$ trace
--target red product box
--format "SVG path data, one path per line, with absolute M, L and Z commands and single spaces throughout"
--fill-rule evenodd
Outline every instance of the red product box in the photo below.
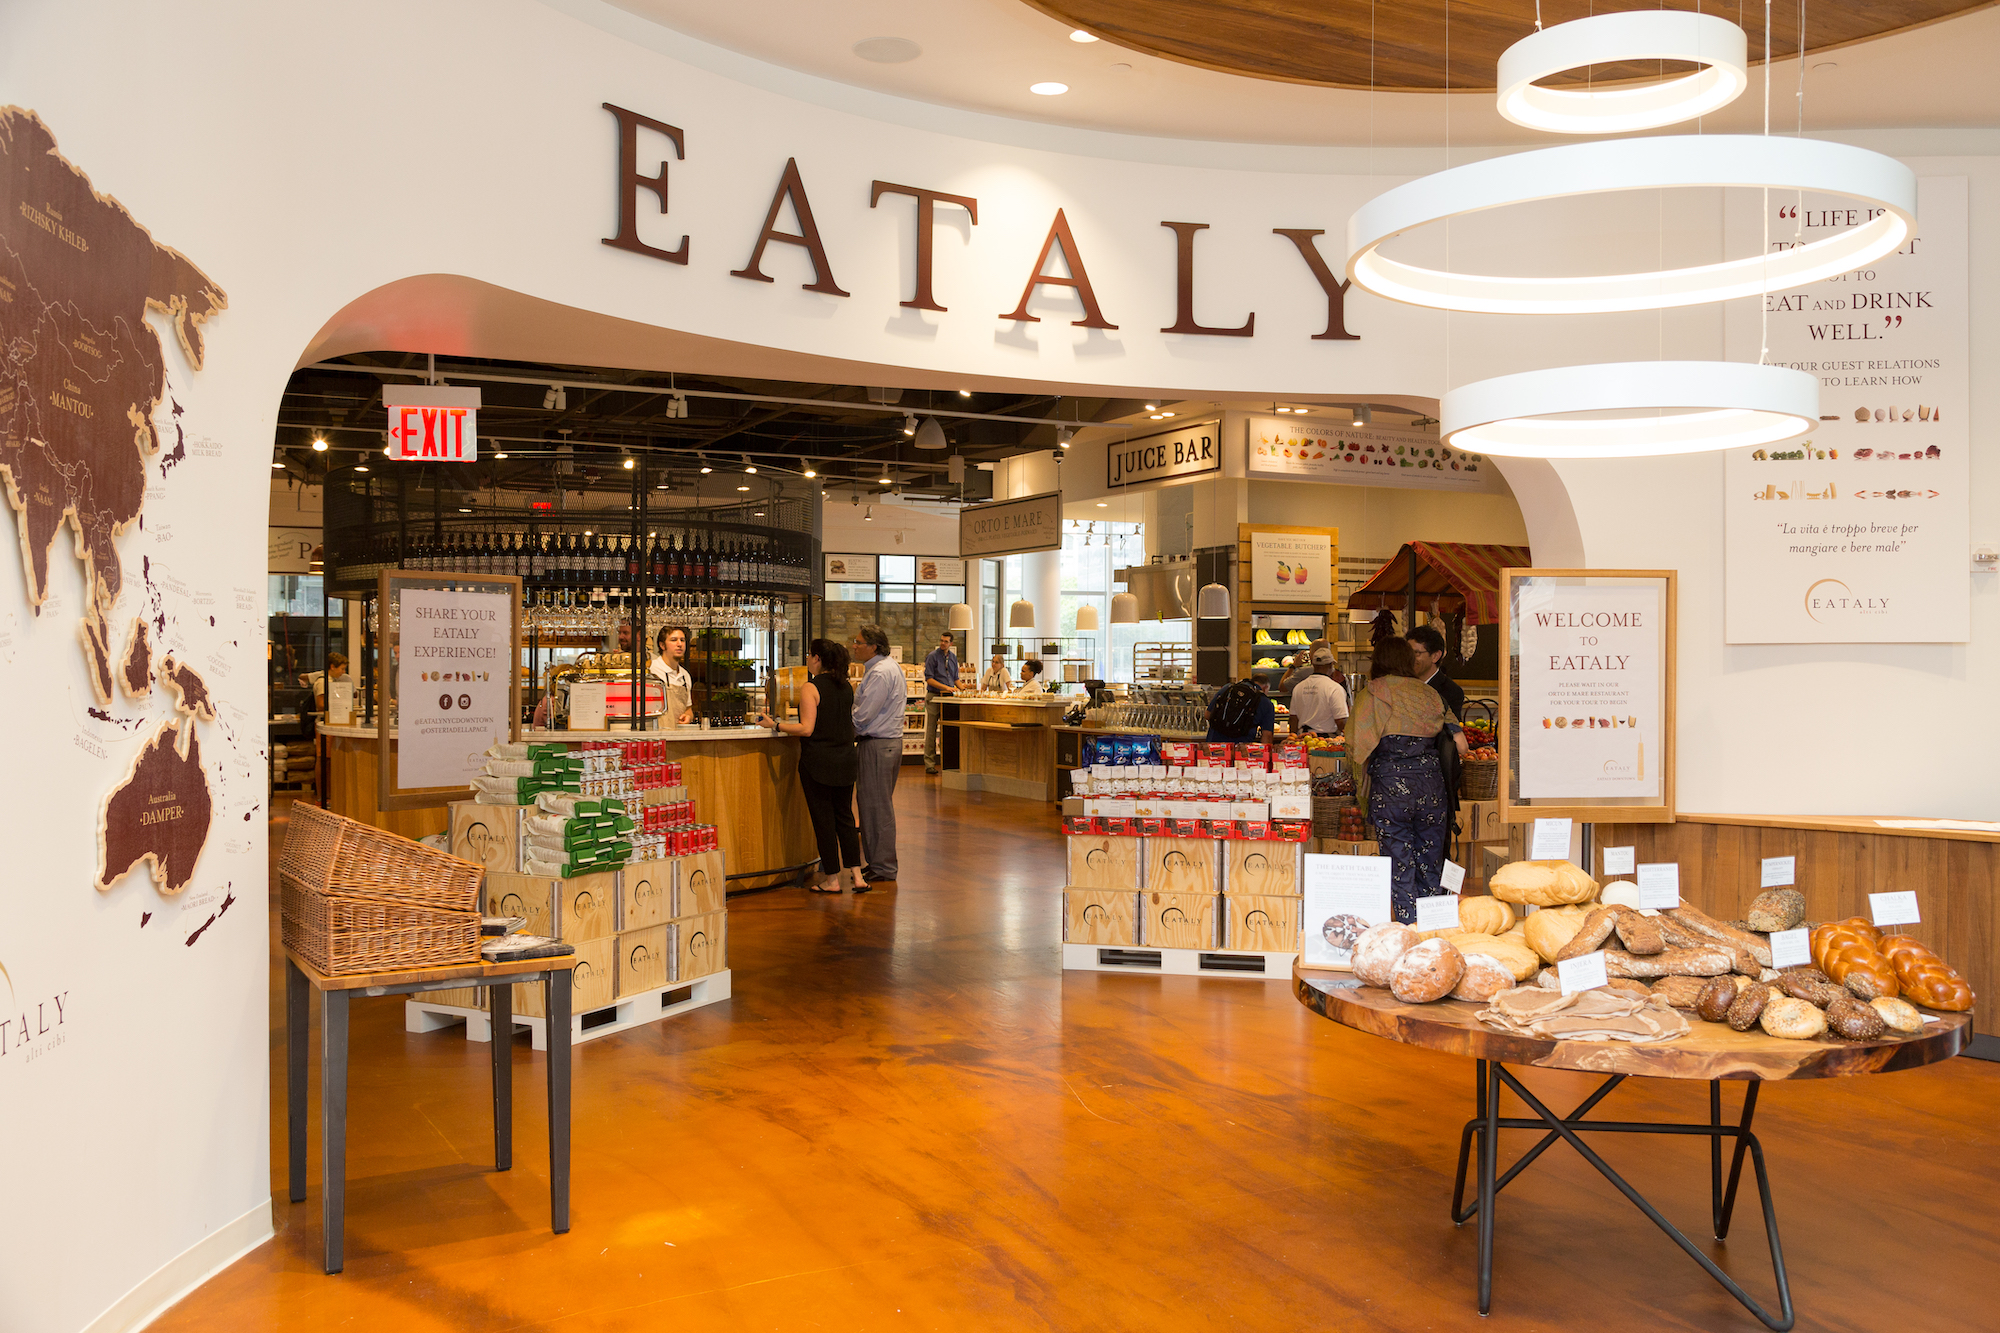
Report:
M 1161 747 L 1162 753 L 1162 761 L 1165 765 L 1185 767 L 1193 766 L 1197 763 L 1196 744 L 1191 742 L 1163 742 Z
M 1230 742 L 1203 742 L 1198 744 L 1199 752 L 1207 766 L 1218 767 L 1228 767 L 1232 760 L 1232 747 Z
M 1237 836 L 1245 840 L 1263 841 L 1271 838 L 1271 824 L 1267 821 L 1243 821 L 1236 825 Z
M 1146 817 L 1138 820 L 1138 832 L 1140 836 L 1156 837 L 1166 835 L 1168 831 L 1167 825 L 1169 821 L 1156 817 Z
M 1117 816 L 1115 817 L 1100 817 L 1097 821 L 1098 826 L 1093 832 L 1107 836 L 1138 836 L 1137 820 L 1129 817 Z
M 1209 836 L 1203 826 L 1206 821 L 1182 818 L 1176 818 L 1170 821 L 1174 836 L 1185 838 Z
M 1310 821 L 1271 821 L 1270 839 L 1296 843 L 1303 843 L 1310 839 L 1312 826 Z
M 1065 834 L 1072 836 L 1088 836 L 1102 833 L 1097 817 L 1083 815 L 1081 816 L 1064 816 L 1062 821 Z
M 1267 770 L 1269 759 L 1268 751 L 1270 747 L 1261 742 L 1239 743 L 1236 747 L 1236 756 L 1239 763 L 1246 765 L 1254 770 Z

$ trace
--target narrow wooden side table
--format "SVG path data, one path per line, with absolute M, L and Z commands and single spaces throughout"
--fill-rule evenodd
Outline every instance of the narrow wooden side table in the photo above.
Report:
M 307 1094 L 310 995 L 315 990 L 322 994 L 322 1085 L 324 1272 L 335 1275 L 344 1268 L 345 1149 L 350 997 L 354 995 L 385 996 L 457 987 L 486 988 L 493 1028 L 491 1045 L 495 1169 L 512 1169 L 512 984 L 541 981 L 545 986 L 548 1034 L 547 1074 L 552 1232 L 564 1235 L 569 1229 L 571 1086 L 570 1049 L 571 972 L 574 956 L 366 973 L 328 977 L 287 948 L 286 987 L 289 1166 L 289 1196 L 292 1202 L 305 1201 L 307 1170 Z

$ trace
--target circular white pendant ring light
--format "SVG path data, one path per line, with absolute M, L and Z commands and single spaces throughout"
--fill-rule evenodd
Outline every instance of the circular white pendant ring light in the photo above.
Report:
M 1448 447 L 1491 455 L 1565 459 L 1647 456 L 1766 446 L 1805 436 L 1817 426 L 1820 387 L 1814 375 L 1785 367 L 1731 362 L 1678 361 L 1601 364 L 1539 370 L 1474 382 L 1445 393 L 1440 408 L 1441 442 Z M 1616 412 L 1619 416 L 1568 420 L 1558 414 Z
M 1713 112 L 1737 98 L 1747 87 L 1747 36 L 1738 25 L 1712 14 L 1659 10 L 1603 14 L 1552 26 L 1510 45 L 1498 61 L 1498 110 L 1504 118 L 1528 128 L 1562 134 L 1620 133 L 1672 125 Z M 1536 82 L 1567 70 L 1638 60 L 1679 60 L 1707 66 L 1698 72 L 1666 81 L 1572 90 L 1538 87 Z
M 1669 136 L 1568 145 L 1514 154 L 1456 167 L 1396 187 L 1364 204 L 1349 220 L 1347 275 L 1356 285 L 1379 296 L 1425 307 L 1486 313 L 1571 314 L 1684 307 L 1787 289 L 1853 270 L 1898 249 L 1915 231 L 1917 187 L 1913 171 L 1893 158 L 1840 143 L 1760 136 Z M 1450 273 L 1401 263 L 1380 254 L 1379 246 L 1404 232 L 1462 215 L 1541 200 L 1670 187 L 1741 187 L 1835 195 L 1856 201 L 1856 224 L 1825 239 L 1759 256 L 1688 268 L 1595 277 L 1532 278 Z

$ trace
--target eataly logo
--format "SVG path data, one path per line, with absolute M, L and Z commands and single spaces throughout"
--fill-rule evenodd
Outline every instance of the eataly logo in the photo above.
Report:
M 672 264 L 689 264 L 691 241 L 685 234 L 673 250 L 650 245 L 639 238 L 640 190 L 654 195 L 661 215 L 669 213 L 669 160 L 660 160 L 657 176 L 642 174 L 639 164 L 641 130 L 664 137 L 672 146 L 675 160 L 686 161 L 686 133 L 680 128 L 610 103 L 602 104 L 617 121 L 618 230 L 602 244 Z M 811 263 L 814 281 L 801 284 L 803 290 L 844 298 L 852 294 L 838 285 L 795 158 L 788 158 L 746 263 L 729 275 L 752 281 L 774 283 L 762 267 L 768 246 L 774 242 L 802 247 Z M 1041 322 L 1027 310 L 1037 287 L 1071 287 L 1082 307 L 1082 318 L 1071 321 L 1076 328 L 1118 330 L 1106 317 L 1088 273 L 1085 258 L 1064 211 L 1058 207 L 1014 309 L 996 318 L 1026 323 Z M 878 207 L 885 196 L 911 199 L 916 211 L 913 297 L 899 302 L 900 307 L 944 313 L 949 310 L 936 299 L 934 283 L 934 218 L 939 205 L 964 210 L 975 227 L 979 221 L 977 198 L 878 180 L 871 182 L 870 208 Z M 1254 337 L 1256 318 L 1254 311 L 1236 326 L 1206 326 L 1195 319 L 1195 239 L 1208 223 L 1163 221 L 1159 225 L 1175 232 L 1176 321 L 1159 332 L 1218 337 Z M 1359 340 L 1344 327 L 1344 302 L 1350 283 L 1338 279 L 1316 244 L 1324 229 L 1276 228 L 1272 233 L 1291 242 L 1327 301 L 1326 328 L 1311 340 Z M 778 217 L 788 203 L 800 231 L 778 230 Z M 1064 272 L 1051 273 L 1048 266 L 1059 251 Z
M 0 981 L 6 985 L 7 1003 L 0 1010 L 0 1058 L 32 1051 L 38 1042 L 46 1046 L 51 1038 L 59 1045 L 63 1037 L 59 1031 L 66 1019 L 65 1008 L 69 992 L 64 991 L 47 998 L 33 1001 L 32 1013 L 16 995 L 12 979 L 4 964 L 0 962 Z

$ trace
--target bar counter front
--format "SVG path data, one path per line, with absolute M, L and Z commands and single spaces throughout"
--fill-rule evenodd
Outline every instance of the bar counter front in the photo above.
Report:
M 1055 729 L 1067 709 L 1080 701 L 1074 697 L 1027 695 L 961 699 L 942 703 L 940 746 L 945 787 L 987 791 L 1041 801 L 1058 799 Z
M 665 759 L 681 764 L 684 782 L 704 822 L 715 824 L 732 891 L 799 881 L 817 861 L 815 843 L 797 776 L 798 740 L 753 727 L 709 729 L 684 727 L 650 731 L 555 731 L 523 729 L 522 742 L 579 744 L 607 740 L 656 740 L 665 742 Z M 406 811 L 383 811 L 378 807 L 380 742 L 374 726 L 323 726 L 319 729 L 326 807 L 336 813 L 413 839 L 446 831 L 450 820 L 445 805 Z

